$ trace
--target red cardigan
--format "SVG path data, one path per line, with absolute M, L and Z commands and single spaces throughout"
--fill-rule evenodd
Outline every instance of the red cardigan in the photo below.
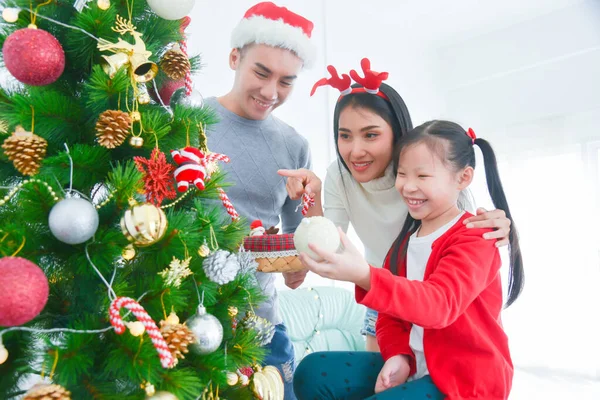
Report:
M 356 286 L 356 301 L 380 312 L 376 326 L 377 339 L 384 359 L 400 354 L 410 356 L 411 375 L 416 372 L 414 355 L 409 345 L 410 331 L 413 323 L 424 328 L 423 342 L 425 355 L 430 376 L 440 391 L 447 395 L 448 400 L 482 399 L 489 400 L 507 400 L 512 385 L 513 369 L 507 337 L 503 330 L 500 315 L 503 305 L 501 278 L 499 273 L 501 262 L 494 240 L 483 240 L 484 229 L 467 229 L 462 221 L 471 215 L 467 214 L 432 244 L 432 252 L 427 264 L 423 281 L 411 281 L 406 278 L 406 261 L 402 261 L 396 277 L 389 271 L 390 251 L 382 268 L 371 267 L 370 290 L 366 291 Z

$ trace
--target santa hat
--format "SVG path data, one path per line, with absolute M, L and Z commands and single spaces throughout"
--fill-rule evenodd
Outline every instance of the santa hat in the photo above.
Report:
M 313 23 L 307 19 L 291 11 L 284 7 L 280 7 L 271 2 L 261 2 L 248 9 L 243 18 L 232 32 L 231 42 L 232 48 L 241 48 L 248 44 L 255 43 L 288 49 L 298 55 L 303 61 L 306 67 L 310 66 L 314 61 L 316 51 L 310 38 L 313 30 Z
M 251 223 L 250 228 L 251 230 L 255 229 L 259 227 L 263 227 L 262 221 L 260 220 L 255 220 Z

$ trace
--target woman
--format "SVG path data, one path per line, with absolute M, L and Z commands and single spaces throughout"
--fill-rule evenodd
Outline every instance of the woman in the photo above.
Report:
M 369 60 L 365 58 L 361 62 L 364 78 L 352 69 L 349 76 L 344 74 L 340 77 L 333 66 L 327 67 L 332 77 L 323 79 L 315 83 L 311 96 L 318 86 L 329 85 L 342 92 L 335 107 L 333 131 L 338 159 L 331 164 L 327 171 L 324 188 L 324 205 L 321 199 L 322 181 L 312 172 L 305 169 L 279 171 L 280 175 L 287 177 L 286 188 L 291 199 L 300 199 L 305 193 L 314 199 L 314 204 L 308 211 L 307 216 L 325 216 L 346 232 L 350 222 L 365 248 L 365 258 L 370 265 L 381 267 L 387 253 L 402 227 L 408 211 L 406 206 L 396 189 L 392 163 L 393 149 L 401 137 L 413 128 L 409 112 L 401 96 L 390 86 L 381 82 L 387 78 L 387 72 L 379 73 L 371 70 Z M 496 230 L 485 234 L 484 238 L 497 241 L 496 246 L 507 245 L 510 222 L 502 210 L 487 211 L 479 208 L 474 216 L 464 221 L 468 228 L 495 228 Z M 366 336 L 366 351 L 379 351 L 375 334 L 376 311 L 367 308 L 362 334 Z M 286 284 L 291 287 L 297 287 L 304 281 L 306 270 L 286 277 Z M 469 208 L 470 204 L 463 193 L 461 201 L 462 208 Z M 350 77 L 356 82 L 353 86 Z

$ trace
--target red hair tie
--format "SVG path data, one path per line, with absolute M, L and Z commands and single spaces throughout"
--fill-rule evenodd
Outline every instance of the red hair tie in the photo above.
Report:
M 467 136 L 468 136 L 472 139 L 472 143 L 474 146 L 475 142 L 476 137 L 477 138 L 475 133 L 473 129 L 471 128 L 469 128 L 466 132 Z

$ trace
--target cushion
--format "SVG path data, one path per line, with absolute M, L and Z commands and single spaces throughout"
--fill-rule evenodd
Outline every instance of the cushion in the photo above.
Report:
M 305 349 L 309 348 L 311 352 L 332 350 L 337 351 L 359 351 L 365 349 L 365 339 L 360 333 L 366 311 L 365 307 L 356 303 L 353 293 L 345 289 L 333 287 L 317 287 L 310 289 L 285 290 L 279 291 L 280 312 L 294 346 L 296 358 L 298 362 L 309 352 Z

